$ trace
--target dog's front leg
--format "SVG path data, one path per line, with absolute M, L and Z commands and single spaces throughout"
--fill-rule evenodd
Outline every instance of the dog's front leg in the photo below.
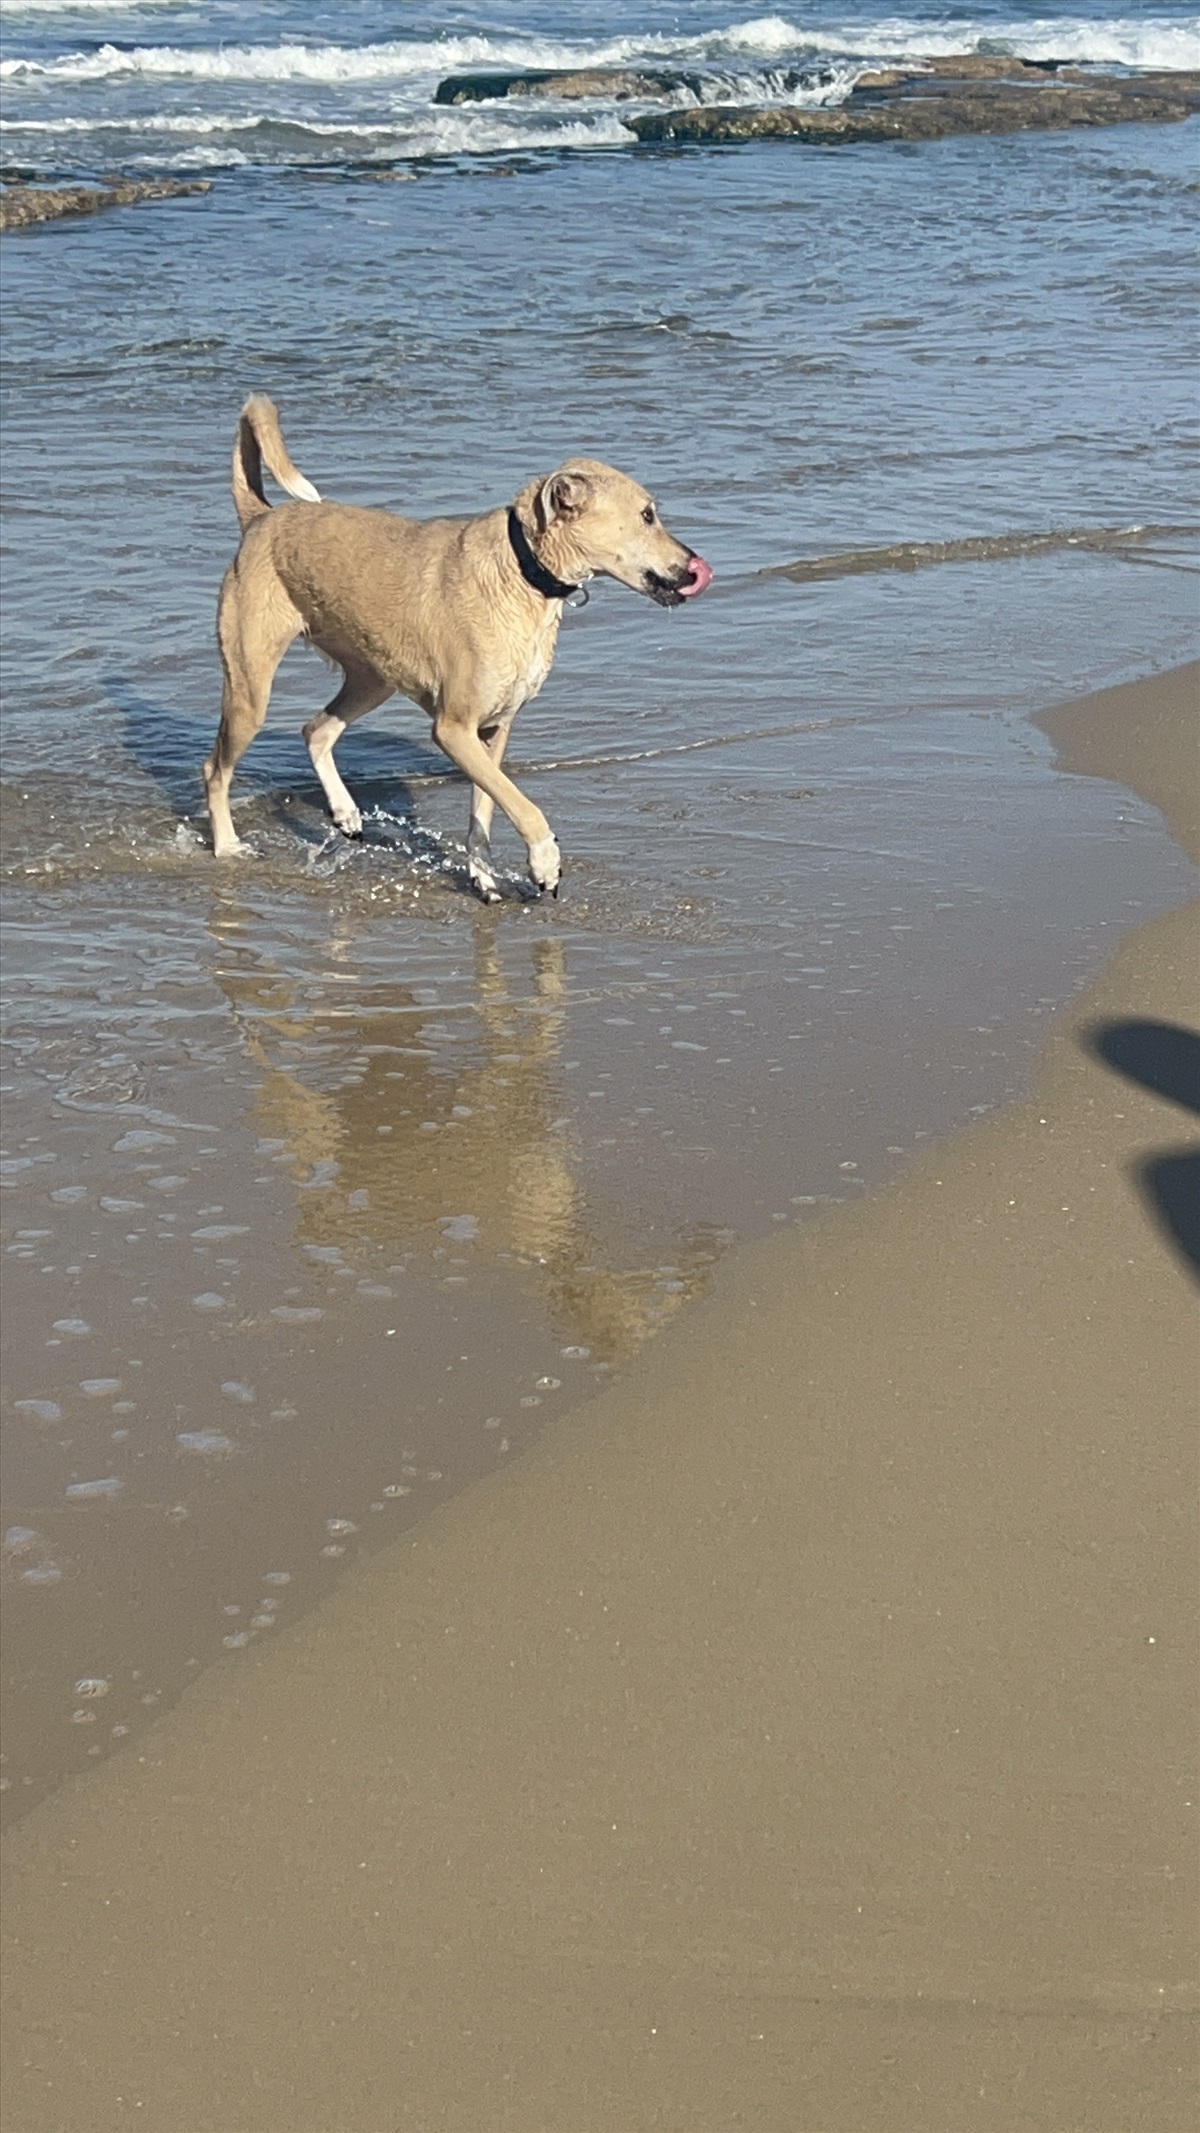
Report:
M 433 729 L 434 739 L 446 754 L 464 772 L 481 795 L 501 808 L 527 846 L 529 874 L 540 891 L 557 892 L 562 867 L 558 844 L 544 815 L 503 772 L 479 736 L 474 714 L 456 716 L 449 705 L 436 714 Z
M 473 786 L 467 842 L 468 875 L 473 887 L 485 904 L 500 901 L 500 892 L 493 867 L 490 838 L 494 807 L 493 799 L 477 786 Z M 481 737 L 494 766 L 500 768 L 514 720 L 510 716 L 490 730 L 485 730 Z

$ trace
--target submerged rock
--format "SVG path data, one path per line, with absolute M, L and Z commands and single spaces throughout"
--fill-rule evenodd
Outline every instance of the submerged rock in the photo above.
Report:
M 1058 60 L 1031 61 L 1004 55 L 976 53 L 938 56 L 907 63 L 899 62 L 860 76 L 855 86 L 857 91 L 872 87 L 885 87 L 919 78 L 948 77 L 959 80 L 979 81 L 1001 79 L 1024 79 L 1032 81 L 1057 73 L 1066 63 Z
M 907 75 L 869 87 L 858 85 L 844 104 L 828 108 L 708 106 L 635 117 L 624 122 L 642 143 L 716 143 L 786 137 L 819 145 L 895 140 L 922 141 L 969 133 L 1007 134 L 1019 131 L 1181 120 L 1200 109 L 1200 75 L 1184 73 L 1127 78 L 1025 69 L 1021 63 L 1009 61 L 1002 75 L 983 77 L 927 73 Z
M 127 180 L 101 187 L 92 185 L 47 186 L 11 181 L 0 195 L 0 231 L 26 227 L 49 220 L 92 214 L 104 209 L 172 197 L 205 193 L 211 189 L 210 179 L 186 181 L 170 180 Z
M 613 100 L 638 99 L 697 91 L 699 78 L 685 74 L 649 72 L 644 69 L 593 68 L 570 71 L 495 72 L 450 76 L 440 83 L 433 98 L 436 105 L 456 105 L 476 101 L 534 97 L 579 100 L 590 98 Z
M 998 51 L 957 51 L 926 60 L 897 60 L 894 66 L 879 66 L 855 81 L 855 90 L 890 90 L 897 81 L 927 81 L 948 75 L 954 81 L 1044 81 L 1048 75 L 1056 75 L 1067 60 L 1018 60 Z
M 1099 75 L 1058 60 L 1031 61 L 1001 54 L 971 53 L 884 66 L 862 75 L 845 103 L 824 107 L 790 105 L 748 106 L 704 102 L 715 85 L 702 74 L 639 67 L 462 74 L 445 78 L 436 89 L 435 102 L 441 106 L 510 99 L 604 100 L 608 101 L 694 98 L 698 101 L 630 118 L 624 122 L 641 142 L 715 143 L 767 138 L 788 138 L 820 144 L 885 140 L 930 140 L 963 133 L 990 133 L 1179 120 L 1200 108 L 1200 75 L 1179 73 Z M 813 81 L 812 70 L 781 74 L 771 84 L 776 94 L 786 94 Z

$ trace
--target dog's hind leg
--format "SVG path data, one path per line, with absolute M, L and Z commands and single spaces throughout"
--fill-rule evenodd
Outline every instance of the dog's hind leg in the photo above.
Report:
M 313 767 L 323 788 L 333 821 L 343 833 L 354 838 L 362 832 L 362 816 L 341 778 L 333 759 L 333 749 L 348 726 L 386 701 L 395 690 L 369 663 L 332 653 L 344 670 L 343 686 L 320 714 L 302 729 Z
M 253 579 L 247 579 L 235 563 L 225 577 L 218 613 L 218 637 L 224 672 L 222 716 L 213 750 L 202 771 L 206 788 L 215 856 L 225 857 L 244 849 L 234 830 L 229 803 L 229 790 L 236 765 L 265 720 L 274 675 L 286 650 L 303 628 L 303 618 L 277 584 L 262 597 Z
M 478 785 L 473 786 L 467 841 L 468 876 L 474 889 L 485 903 L 500 901 L 500 892 L 493 868 L 490 839 L 495 803 Z M 491 729 L 486 729 L 480 736 L 494 765 L 500 768 L 513 723 L 510 717 Z

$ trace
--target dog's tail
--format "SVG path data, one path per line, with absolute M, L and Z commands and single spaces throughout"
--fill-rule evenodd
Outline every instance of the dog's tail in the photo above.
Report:
M 263 489 L 263 464 L 290 496 L 308 502 L 321 502 L 318 490 L 297 470 L 284 444 L 276 406 L 265 394 L 253 394 L 242 410 L 233 452 L 232 493 L 242 531 L 270 508 Z

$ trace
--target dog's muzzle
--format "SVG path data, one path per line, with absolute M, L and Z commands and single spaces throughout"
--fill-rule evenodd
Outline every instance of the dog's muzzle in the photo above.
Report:
M 644 573 L 643 582 L 644 588 L 651 598 L 664 607 L 676 607 L 702 593 L 713 580 L 714 573 L 705 560 L 693 552 L 689 552 L 687 567 L 673 580 L 649 570 Z

